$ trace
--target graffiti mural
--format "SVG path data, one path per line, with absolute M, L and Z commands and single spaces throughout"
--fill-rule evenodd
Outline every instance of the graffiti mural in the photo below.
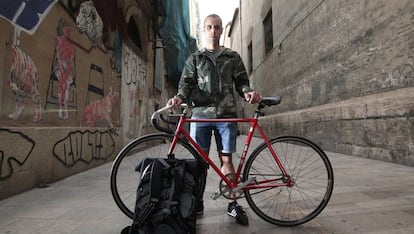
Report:
M 114 108 L 119 105 L 119 92 L 113 92 L 111 87 L 108 95 L 104 98 L 100 100 L 90 103 L 86 106 L 82 115 L 81 123 L 81 127 L 84 126 L 91 127 L 95 127 L 98 122 L 102 122 L 106 121 L 107 126 L 113 128 L 114 126 L 112 120 L 112 112 Z
M 8 115 L 8 119 L 18 119 L 22 112 L 25 107 L 25 99 L 28 97 L 32 99 L 34 106 L 34 114 L 33 121 L 36 122 L 41 120 L 42 118 L 41 101 L 39 93 L 39 77 L 38 72 L 34 64 L 32 59 L 24 52 L 16 46 L 12 46 L 12 62 L 9 79 L 9 84 L 16 97 L 16 102 L 15 109 L 14 113 Z
M 129 122 L 128 129 L 126 133 L 126 136 L 131 139 L 133 139 L 136 131 L 136 124 L 135 118 L 138 117 L 140 112 L 139 107 L 139 103 L 136 101 L 134 100 L 138 100 L 138 95 L 136 90 L 129 90 L 129 98 L 128 96 L 129 104 Z
M 56 44 L 55 53 L 52 67 L 53 71 L 52 75 L 56 77 L 58 81 L 58 104 L 59 108 L 58 113 L 58 118 L 64 120 L 69 118 L 68 106 L 69 94 L 69 88 L 73 83 L 76 72 L 75 71 L 75 46 L 70 39 L 71 30 L 69 25 L 62 17 L 59 21 L 57 29 Z
M 4 76 L 5 85 L 0 88 L 0 122 L 1 126 L 39 126 L 78 127 L 81 123 L 83 110 L 89 104 L 108 96 L 108 86 L 112 87 L 114 92 L 120 93 L 122 61 L 122 40 L 126 37 L 125 20 L 122 16 L 122 9 L 118 7 L 117 3 L 111 1 L 109 9 L 106 3 L 93 1 L 55 0 L 35 1 L 19 0 L 13 1 L 7 0 L 0 5 L 5 7 L 0 9 L 0 17 L 5 17 L 10 24 L 16 28 L 8 27 L 0 37 L 0 48 L 3 64 L 0 68 L 0 76 Z M 32 12 L 41 21 L 49 11 L 51 18 L 40 27 L 42 33 L 26 35 L 14 21 L 16 15 L 21 22 L 26 21 L 33 18 Z M 119 109 L 114 109 L 112 113 L 113 119 L 115 114 L 119 115 Z M 109 118 L 103 115 L 105 124 Z M 103 51 L 100 44 L 108 50 Z M 116 18 L 120 21 L 110 21 Z M 113 125 L 119 124 L 114 121 Z
M 112 134 L 111 130 L 103 131 L 93 131 L 88 130 L 84 131 L 75 131 L 70 133 L 64 138 L 56 142 L 53 148 L 53 155 L 63 164 L 69 168 L 77 164 L 75 163 L 82 162 L 89 163 L 95 160 L 105 160 L 114 154 L 115 148 L 115 141 Z
M 80 32 L 84 33 L 87 37 L 94 47 L 102 48 L 105 52 L 106 49 L 103 43 L 103 22 L 95 7 L 93 2 L 91 0 L 84 2 L 80 5 L 79 13 L 76 17 L 76 24 Z
M 33 150 L 35 146 L 35 142 L 29 137 L 19 132 L 12 131 L 7 129 L 0 128 L 0 181 L 11 177 L 14 172 L 19 170 L 27 161 Z M 13 143 L 17 147 L 10 147 L 10 143 Z
M 52 7 L 58 0 L 29 1 L 27 0 L 2 0 L 0 3 L 0 16 L 7 20 L 15 27 L 26 32 L 31 35 L 34 34 L 41 23 L 46 16 L 48 12 Z
M 140 118 L 141 112 L 141 107 L 145 94 L 143 93 L 147 86 L 147 65 L 146 61 L 137 56 L 131 49 L 126 46 L 123 46 L 123 64 L 122 71 L 123 87 L 125 93 L 128 93 L 124 101 L 124 114 L 129 118 L 124 120 L 124 126 L 126 126 L 125 132 L 126 136 L 131 139 L 135 137 L 140 135 L 140 132 L 146 120 L 145 118 Z
M 123 58 L 125 72 L 124 70 L 123 78 L 127 86 L 129 86 L 133 85 L 137 87 L 146 87 L 147 67 L 147 63 L 142 59 L 135 54 L 132 50 L 125 46 L 124 49 L 124 60 Z

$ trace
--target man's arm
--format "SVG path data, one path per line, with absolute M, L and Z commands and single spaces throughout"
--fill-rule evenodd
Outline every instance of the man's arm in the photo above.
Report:
M 244 97 L 244 94 L 253 91 L 250 87 L 249 82 L 248 75 L 243 62 L 239 54 L 236 54 L 235 65 L 234 71 L 233 72 L 235 88 L 241 97 Z
M 190 97 L 193 89 L 196 88 L 197 84 L 197 78 L 196 66 L 195 66 L 193 56 L 190 56 L 187 60 L 184 67 L 178 86 L 178 91 L 176 95 L 167 102 L 168 105 L 175 105 L 177 106 L 184 102 L 188 102 L 188 100 Z
M 235 87 L 238 92 L 240 96 L 245 98 L 248 103 L 252 104 L 257 103 L 261 101 L 262 97 L 259 93 L 254 91 L 250 86 L 249 82 L 248 75 L 243 62 L 240 56 L 240 55 L 237 54 L 238 60 L 234 73 L 235 79 Z
M 179 83 L 177 96 L 181 98 L 184 102 L 187 102 L 190 97 L 192 92 L 197 86 L 197 73 L 196 66 L 194 62 L 194 57 L 192 54 L 187 60 L 184 67 Z

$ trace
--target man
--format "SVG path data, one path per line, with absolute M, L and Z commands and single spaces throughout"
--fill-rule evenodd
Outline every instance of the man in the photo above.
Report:
M 232 118 L 236 117 L 236 96 L 234 90 L 249 103 L 253 104 L 261 101 L 261 95 L 254 91 L 249 86 L 249 82 L 247 72 L 239 54 L 236 52 L 219 45 L 220 38 L 223 31 L 222 22 L 221 18 L 215 14 L 211 14 L 205 18 L 204 25 L 204 33 L 206 37 L 206 47 L 192 54 L 187 60 L 180 79 L 178 89 L 178 94 L 169 100 L 167 104 L 178 106 L 184 101 L 192 105 L 192 118 Z M 214 133 L 221 164 L 221 171 L 226 175 L 234 175 L 235 171 L 232 161 L 232 154 L 236 149 L 237 123 L 232 123 L 221 122 L 219 123 L 192 123 L 190 127 L 190 133 L 192 137 L 202 148 L 208 154 L 209 154 L 212 132 Z M 236 219 L 237 224 L 248 225 L 248 218 L 242 208 L 235 200 L 230 200 L 228 207 L 228 214 Z M 201 205 L 200 214 L 204 210 Z

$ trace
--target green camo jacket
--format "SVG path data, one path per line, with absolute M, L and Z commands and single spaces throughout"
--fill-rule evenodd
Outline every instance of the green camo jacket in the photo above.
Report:
M 217 118 L 229 118 L 236 117 L 236 105 L 237 93 L 244 98 L 244 93 L 248 92 L 253 90 L 249 86 L 249 79 L 245 67 L 239 54 L 231 49 L 225 48 L 217 58 L 215 63 L 210 57 L 204 48 L 192 54 L 187 60 L 180 79 L 178 87 L 178 92 L 177 96 L 187 103 L 192 105 L 192 115 L 196 117 Z

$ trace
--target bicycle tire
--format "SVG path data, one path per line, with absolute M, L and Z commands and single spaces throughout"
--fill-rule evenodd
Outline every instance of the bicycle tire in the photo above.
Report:
M 139 172 L 135 171 L 135 167 L 145 158 L 167 158 L 167 154 L 174 135 L 159 133 L 157 134 L 151 134 L 143 136 L 132 141 L 121 149 L 113 162 L 110 177 L 110 186 L 112 195 L 116 204 L 123 213 L 132 220 L 134 213 L 137 189 L 141 176 Z M 174 150 L 175 157 L 181 159 L 195 159 L 200 160 L 200 158 L 195 150 L 184 139 L 179 139 Z M 206 182 L 206 177 L 202 175 L 200 178 L 199 185 L 202 192 Z
M 269 142 L 278 156 L 288 175 L 293 179 L 294 183 L 291 187 L 285 186 L 269 188 L 252 189 L 244 191 L 246 199 L 250 207 L 259 217 L 268 222 L 280 226 L 294 226 L 302 224 L 311 220 L 317 216 L 327 205 L 332 194 L 334 182 L 334 176 L 332 167 L 330 162 L 324 151 L 312 142 L 304 138 L 293 136 L 281 136 L 283 137 L 272 138 Z M 266 143 L 261 143 L 252 153 L 248 159 L 243 174 L 243 180 L 246 181 L 250 177 L 255 176 L 258 184 L 262 180 L 280 178 L 282 174 L 276 162 L 273 158 Z

